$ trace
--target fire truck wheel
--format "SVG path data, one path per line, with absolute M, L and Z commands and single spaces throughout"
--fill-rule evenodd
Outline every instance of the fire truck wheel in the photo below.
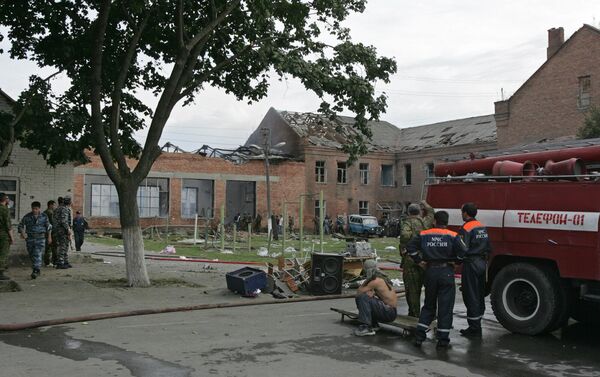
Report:
M 503 327 L 512 332 L 529 335 L 535 335 L 550 331 L 552 327 L 557 325 L 564 310 L 564 296 L 561 292 L 560 282 L 549 269 L 528 263 L 514 263 L 503 268 L 498 274 L 494 280 L 491 291 L 491 300 L 492 308 L 496 317 Z

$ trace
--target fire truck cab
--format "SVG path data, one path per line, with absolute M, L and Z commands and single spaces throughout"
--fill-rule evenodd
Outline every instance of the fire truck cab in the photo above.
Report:
M 600 146 L 548 152 L 541 152 L 440 164 L 436 168 L 436 177 L 428 187 L 427 201 L 438 210 L 447 210 L 450 215 L 450 226 L 456 229 L 463 223 L 460 208 L 465 202 L 473 202 L 479 207 L 477 218 L 487 226 L 493 250 L 489 260 L 487 282 L 493 312 L 500 323 L 511 332 L 534 335 L 553 331 L 566 324 L 570 317 L 580 321 L 597 321 L 600 316 L 600 174 L 587 174 L 586 163 L 600 161 Z M 555 163 L 552 159 L 563 159 Z

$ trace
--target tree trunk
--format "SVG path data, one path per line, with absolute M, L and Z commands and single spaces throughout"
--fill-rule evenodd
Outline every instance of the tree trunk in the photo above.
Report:
M 126 264 L 126 272 L 129 286 L 136 287 L 146 287 L 150 285 L 150 281 L 147 272 L 144 256 L 144 246 L 141 228 L 139 221 L 139 214 L 136 195 L 138 187 L 130 181 L 126 181 L 117 186 L 119 199 L 120 217 Z

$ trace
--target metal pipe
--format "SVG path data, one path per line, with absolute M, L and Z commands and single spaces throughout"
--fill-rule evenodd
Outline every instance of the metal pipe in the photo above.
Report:
M 492 171 L 495 162 L 509 160 L 515 162 L 522 162 L 530 161 L 535 164 L 542 166 L 549 160 L 560 161 L 572 158 L 579 158 L 586 162 L 596 161 L 600 161 L 600 146 L 595 146 L 581 147 L 547 151 L 515 154 L 490 157 L 481 159 L 463 160 L 455 162 L 442 163 L 435 165 L 435 175 L 439 177 L 450 176 L 460 176 L 475 172 L 489 175 Z
M 320 191 L 319 200 L 319 212 L 320 216 L 319 220 L 320 240 L 320 251 L 322 254 L 324 250 L 323 246 L 324 238 L 324 207 L 323 209 L 324 203 L 324 197 L 323 190 Z

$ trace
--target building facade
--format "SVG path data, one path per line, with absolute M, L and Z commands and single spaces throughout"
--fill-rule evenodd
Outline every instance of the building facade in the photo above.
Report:
M 582 125 L 587 112 L 591 107 L 600 105 L 600 66 L 597 61 L 600 54 L 600 30 L 589 25 L 584 25 L 565 42 L 563 28 L 549 29 L 548 37 L 547 60 L 508 100 L 495 102 L 495 117 L 498 130 L 498 148 L 506 148 L 521 144 L 554 139 L 561 137 L 573 137 Z
M 259 213 L 263 219 L 262 225 L 266 227 L 266 181 L 264 160 L 251 160 L 244 163 L 236 163 L 220 158 L 209 157 L 192 153 L 163 153 L 154 164 L 150 173 L 138 189 L 138 202 L 141 224 L 143 228 L 152 226 L 173 227 L 193 225 L 197 214 L 201 221 L 205 219 L 216 222 L 220 221 L 220 207 L 225 205 L 225 222 L 230 223 L 236 214 L 254 216 Z M 75 168 L 73 184 L 74 188 L 74 208 L 81 211 L 89 220 L 92 227 L 99 229 L 120 229 L 118 200 L 116 189 L 106 174 L 99 156 L 90 155 L 90 162 Z M 299 195 L 303 192 L 304 178 L 304 163 L 286 160 L 276 160 L 271 163 L 270 172 L 272 212 L 280 215 L 283 211 L 283 203 L 287 203 L 290 214 L 297 216 Z M 135 166 L 135 160 L 129 160 L 130 167 Z

